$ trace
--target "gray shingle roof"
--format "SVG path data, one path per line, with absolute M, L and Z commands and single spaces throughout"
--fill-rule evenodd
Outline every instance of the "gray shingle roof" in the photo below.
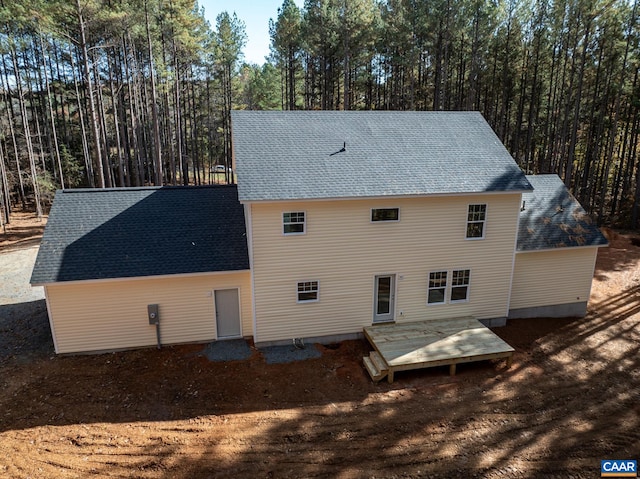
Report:
M 321 111 L 233 111 L 232 116 L 234 151 L 241 201 L 347 198 L 531 190 L 530 186 L 522 172 L 480 113 L 473 112 Z
M 517 251 L 532 251 L 567 247 L 590 246 L 605 246 L 609 243 L 578 202 L 567 189 L 560 178 L 554 174 L 546 175 L 531 175 L 526 177 L 533 186 L 535 190 L 522 194 L 525 207 L 520 216 Z
M 41 284 L 54 282 L 164 275 L 218 271 L 247 270 L 249 266 L 243 207 L 238 201 L 236 187 L 203 187 L 124 188 L 99 190 L 66 190 L 57 192 L 31 278 L 31 284 Z

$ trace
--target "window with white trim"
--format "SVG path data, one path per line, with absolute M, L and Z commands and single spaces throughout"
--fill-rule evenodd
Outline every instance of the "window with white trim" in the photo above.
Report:
M 447 271 L 436 271 L 429 274 L 428 294 L 427 303 L 430 304 L 445 304 L 447 280 Z
M 297 282 L 297 302 L 300 303 L 311 302 L 318 301 L 319 295 L 319 281 L 306 281 L 302 282 Z
M 399 208 L 372 208 L 371 211 L 371 222 L 395 222 L 399 221 Z
M 466 269 L 467 270 L 453 270 L 452 272 L 451 285 L 450 302 L 463 302 L 468 301 L 469 294 L 470 274 L 470 270 Z
M 487 204 L 470 204 L 468 207 L 468 215 L 466 229 L 466 239 L 480 239 L 484 238 L 485 230 L 486 214 Z
M 304 234 L 306 225 L 305 220 L 305 212 L 283 212 L 283 234 L 288 235 L 300 234 Z

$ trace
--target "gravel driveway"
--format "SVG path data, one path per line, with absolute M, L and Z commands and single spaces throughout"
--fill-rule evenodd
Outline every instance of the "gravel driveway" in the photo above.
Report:
M 44 289 L 40 287 L 31 288 L 29 281 L 31 273 L 38 251 L 38 247 L 33 247 L 5 252 L 0 252 L 0 361 L 5 361 L 10 359 L 25 360 L 32 355 L 53 354 L 53 344 L 49 326 L 44 297 Z

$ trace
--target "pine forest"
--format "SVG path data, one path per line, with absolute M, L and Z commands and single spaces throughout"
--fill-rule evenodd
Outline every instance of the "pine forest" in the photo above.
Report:
M 230 110 L 237 109 L 290 110 L 476 110 L 481 112 L 526 174 L 557 173 L 598 223 L 636 230 L 640 225 L 640 164 L 638 153 L 640 130 L 640 35 L 636 0 L 351 0 L 286 0 L 268 21 L 272 52 L 262 65 L 244 63 L 243 51 L 247 37 L 243 21 L 232 12 L 220 12 L 212 25 L 205 19 L 203 9 L 193 0 L 0 0 L 0 226 L 11 220 L 11 211 L 20 208 L 40 217 L 47 210 L 57 189 L 233 183 Z

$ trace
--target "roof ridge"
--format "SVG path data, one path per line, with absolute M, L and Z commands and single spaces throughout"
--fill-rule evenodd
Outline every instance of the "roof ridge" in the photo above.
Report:
M 185 190 L 208 189 L 221 189 L 226 188 L 233 189 L 237 189 L 237 185 L 215 184 L 210 185 L 190 185 L 186 186 L 182 185 L 145 186 L 129 187 L 92 188 L 71 188 L 57 191 L 60 193 L 68 194 L 79 193 L 99 193 L 122 192 L 147 191 L 174 190 Z

